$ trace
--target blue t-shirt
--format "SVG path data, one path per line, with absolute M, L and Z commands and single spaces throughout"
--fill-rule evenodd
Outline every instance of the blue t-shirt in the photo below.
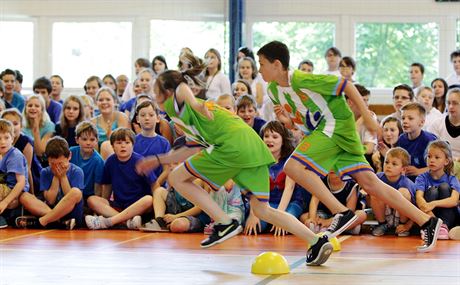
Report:
M 22 153 L 17 149 L 15 147 L 11 147 L 3 157 L 0 161 L 0 171 L 6 175 L 6 185 L 11 189 L 13 189 L 17 182 L 16 178 L 16 174 L 19 174 L 25 176 L 25 185 L 23 191 L 28 192 L 29 191 L 28 172 L 27 163 L 26 159 Z
M 59 103 L 53 100 L 50 100 L 50 104 L 46 110 L 52 122 L 55 124 L 59 123 L 62 110 L 62 105 Z
M 8 105 L 14 108 L 16 108 L 21 112 L 23 111 L 25 104 L 25 100 L 23 97 L 23 96 L 16 92 L 13 92 L 12 102 L 4 102 L 9 104 Z M 8 109 L 8 106 L 7 107 Z
M 127 161 L 123 162 L 119 160 L 115 154 L 108 157 L 105 163 L 103 173 L 102 184 L 111 184 L 114 201 L 116 204 L 123 208 L 128 207 L 146 195 L 152 195 L 151 189 L 151 185 L 155 183 L 157 178 L 153 171 L 146 176 L 139 175 L 135 170 L 136 163 L 143 158 L 140 154 L 133 152 L 131 158 Z
M 79 167 L 72 163 L 70 163 L 69 168 L 66 174 L 68 180 L 71 188 L 77 188 L 81 190 L 84 188 L 84 177 L 83 170 Z M 50 189 L 54 175 L 52 172 L 50 167 L 45 167 L 47 168 L 42 169 L 41 173 L 40 182 L 40 191 L 47 191 Z M 59 187 L 55 205 L 64 197 L 64 194 L 61 187 Z
M 397 146 L 401 147 L 408 151 L 411 157 L 411 165 L 419 168 L 423 168 L 427 166 L 425 158 L 426 150 L 429 143 L 437 139 L 436 135 L 426 131 L 422 130 L 420 134 L 417 138 L 413 140 L 409 140 L 408 135 L 405 133 L 400 136 L 397 142 Z
M 98 152 L 94 151 L 91 157 L 87 159 L 83 159 L 80 150 L 80 146 L 74 146 L 70 148 L 72 155 L 70 162 L 78 166 L 83 170 L 84 176 L 84 188 L 82 188 L 83 194 L 85 197 L 90 196 L 95 194 L 94 189 L 95 183 L 102 184 L 102 178 L 104 167 L 104 162 L 102 158 Z
M 258 117 L 255 117 L 254 119 L 254 123 L 252 128 L 258 133 L 256 134 L 260 134 L 260 131 L 263 126 L 264 124 L 265 126 L 266 121 Z
M 54 134 L 55 130 L 55 126 L 54 123 L 50 122 L 45 122 L 43 127 L 39 129 L 40 137 L 41 138 L 42 138 L 47 134 L 49 133 Z M 34 137 L 33 136 L 32 129 L 30 128 L 23 128 L 23 133 L 28 136 L 33 140 Z
M 170 151 L 170 145 L 169 141 L 160 135 L 153 137 L 146 137 L 139 133 L 136 137 L 133 151 L 145 157 L 157 154 L 161 154 L 166 153 Z M 162 171 L 162 167 L 158 167 L 158 168 L 154 170 L 156 176 L 158 177 Z
M 415 184 L 416 190 L 425 192 L 428 189 L 433 186 L 438 186 L 442 183 L 448 183 L 451 188 L 460 193 L 460 184 L 456 176 L 445 174 L 439 179 L 437 180 L 433 179 L 430 174 L 429 171 L 428 171 L 416 177 Z
M 380 172 L 376 174 L 380 180 L 386 184 L 398 190 L 401 188 L 407 188 L 409 191 L 411 195 L 411 200 L 415 205 L 415 193 L 416 191 L 414 182 L 412 182 L 409 178 L 404 175 L 401 175 L 397 182 L 389 182 L 384 172 Z
M 135 97 L 127 101 L 122 104 L 121 105 L 119 109 L 120 112 L 125 112 L 127 109 L 130 112 L 132 112 L 133 106 L 135 105 L 137 98 Z
M 285 159 L 280 159 L 277 163 L 273 164 L 269 167 L 270 181 L 270 192 L 269 203 L 279 204 L 281 201 L 282 195 L 284 191 L 286 179 L 286 175 L 283 169 L 285 163 L 288 157 L 284 158 Z M 304 203 L 304 196 L 303 194 L 304 190 L 299 187 L 295 187 L 290 201 L 289 203 L 296 203 L 302 207 Z

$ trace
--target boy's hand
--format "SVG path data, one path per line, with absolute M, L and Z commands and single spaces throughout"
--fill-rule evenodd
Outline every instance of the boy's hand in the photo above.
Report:
M 287 234 L 287 231 L 286 230 L 276 226 L 272 226 L 271 230 L 269 231 L 272 232 L 274 231 L 274 236 L 283 236 Z
M 274 111 L 277 118 L 284 126 L 290 129 L 293 128 L 294 125 L 289 115 L 289 114 L 283 106 L 279 105 L 274 105 Z
M 386 155 L 386 154 L 390 148 L 382 141 L 380 141 L 377 146 L 377 149 L 384 158 Z
M 150 158 L 145 158 L 141 160 L 136 163 L 136 172 L 139 174 L 147 175 L 150 171 L 159 167 L 161 165 L 160 164 L 159 160 L 155 157 L 148 157 Z
M 259 229 L 259 233 L 261 230 L 261 228 L 260 219 L 258 218 L 254 215 L 249 215 L 248 219 L 247 219 L 245 227 L 244 232 L 246 235 L 250 235 L 253 233 L 256 237 Z M 258 230 L 256 229 L 258 228 Z

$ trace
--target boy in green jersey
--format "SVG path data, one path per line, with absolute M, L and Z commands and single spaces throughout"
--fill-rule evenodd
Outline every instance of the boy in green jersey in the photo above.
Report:
M 170 185 L 188 200 L 208 214 L 215 222 L 213 233 L 206 239 L 201 242 L 201 247 L 209 247 L 234 236 L 242 231 L 242 227 L 236 220 L 232 220 L 211 198 L 207 192 L 192 182 L 196 177 L 205 181 L 215 190 L 231 179 L 240 186 L 249 197 L 251 209 L 257 217 L 296 235 L 312 245 L 307 253 L 307 265 L 319 265 L 325 262 L 333 251 L 327 236 L 318 237 L 293 216 L 268 206 L 269 192 L 269 165 L 274 163 L 274 158 L 265 144 L 256 132 L 237 116 L 224 109 L 213 102 L 205 102 L 195 98 L 189 86 L 200 84 L 196 76 L 206 67 L 197 63 L 197 59 L 190 55 L 189 61 L 193 65 L 192 69 L 182 72 L 170 70 L 163 73 L 157 78 L 154 89 L 157 102 L 173 121 L 183 129 L 187 137 L 186 147 L 180 148 L 169 153 L 147 158 L 136 166 L 138 172 L 146 173 L 162 164 L 167 164 L 187 160 L 173 171 L 168 178 Z
M 429 216 L 421 211 L 403 197 L 398 191 L 379 180 L 367 162 L 364 156 L 364 151 L 357 133 L 353 115 L 346 102 L 343 93 L 356 105 L 362 115 L 365 126 L 371 131 L 377 132 L 379 128 L 353 84 L 348 84 L 347 80 L 335 76 L 307 74 L 297 70 L 292 73 L 288 71 L 289 63 L 289 51 L 286 45 L 277 41 L 273 41 L 262 47 L 258 52 L 261 73 L 265 81 L 270 82 L 268 88 L 270 97 L 274 104 L 274 109 L 278 119 L 288 128 L 299 127 L 304 131 L 306 135 L 285 165 L 285 173 L 303 187 L 309 191 L 328 207 L 335 216 L 326 233 L 330 238 L 336 236 L 348 228 L 356 220 L 356 216 L 336 199 L 321 181 L 320 176 L 324 177 L 331 168 L 343 179 L 350 176 L 368 193 L 377 197 L 421 226 L 424 233 L 424 244 L 417 249 L 421 252 L 434 248 L 442 221 L 437 218 Z

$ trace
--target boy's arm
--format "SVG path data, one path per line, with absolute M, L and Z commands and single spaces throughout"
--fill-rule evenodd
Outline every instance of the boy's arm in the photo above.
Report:
M 15 174 L 16 178 L 16 184 L 10 193 L 1 201 L 0 202 L 0 215 L 13 201 L 17 200 L 23 190 L 25 186 L 25 176 L 17 173 Z
M 211 120 L 213 119 L 213 115 L 211 111 L 206 107 L 205 103 L 202 103 L 198 102 L 193 94 L 191 89 L 189 88 L 187 84 L 183 83 L 180 83 L 177 89 L 176 96 L 178 103 L 181 103 L 185 101 L 187 103 L 191 106 L 193 110 L 200 113 L 206 117 Z
M 419 175 L 428 171 L 429 169 L 428 167 L 418 168 L 416 166 L 412 166 L 410 165 L 406 167 L 406 169 L 405 174 L 411 176 L 415 176 Z
M 175 163 L 183 161 L 187 158 L 201 150 L 201 147 L 180 147 L 182 148 L 173 151 L 166 154 L 151 156 L 145 158 L 137 162 L 136 167 L 136 171 L 139 173 L 148 174 L 152 170 L 158 168 L 160 164 L 168 164 Z
M 310 222 L 314 222 L 316 225 L 317 217 L 317 210 L 319 203 L 319 199 L 312 195 L 311 198 L 309 205 L 309 219 L 304 223 Z
M 357 107 L 363 119 L 364 124 L 367 129 L 371 132 L 379 132 L 380 128 L 377 122 L 373 119 L 372 114 L 368 109 L 364 102 L 364 101 L 354 85 L 348 82 L 345 87 L 344 91 L 347 96 Z
M 112 193 L 112 185 L 110 184 L 102 184 L 102 192 L 101 197 L 105 199 L 109 200 L 110 197 Z
M 434 201 L 427 203 L 430 204 L 434 207 L 433 208 L 439 207 L 442 208 L 452 208 L 457 206 L 459 199 L 459 192 L 458 192 L 454 189 L 452 189 L 452 192 L 450 197 L 438 200 L 434 200 Z
M 282 194 L 281 200 L 279 204 L 277 209 L 283 211 L 285 211 L 288 206 L 291 199 L 294 191 L 295 183 L 290 177 L 286 176 L 285 185 L 285 187 Z
M 44 196 L 46 200 L 49 204 L 54 205 L 56 201 L 58 195 L 60 183 L 59 185 L 59 179 L 57 176 L 53 175 L 53 176 L 50 188 L 49 189 L 44 191 Z

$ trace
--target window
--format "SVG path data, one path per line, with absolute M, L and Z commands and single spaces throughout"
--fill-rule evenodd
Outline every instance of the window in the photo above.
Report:
M 102 78 L 105 74 L 111 74 L 115 77 L 121 74 L 131 75 L 132 57 L 132 24 L 129 22 L 94 22 L 90 23 L 62 22 L 57 22 L 53 24 L 53 37 L 52 46 L 53 56 L 52 73 L 62 75 L 66 87 L 82 87 L 89 76 L 96 75 Z
M 324 54 L 327 49 L 334 45 L 335 24 L 331 23 L 324 23 L 320 22 L 316 23 L 292 22 L 258 22 L 253 25 L 252 31 L 254 52 L 256 53 L 258 49 L 268 42 L 275 40 L 281 41 L 287 45 L 290 51 L 290 60 L 291 68 L 297 68 L 299 63 L 303 60 L 308 59 L 312 61 L 314 65 L 314 73 L 319 73 L 327 69 L 327 66 L 324 58 Z
M 458 19 L 457 22 L 457 38 L 456 45 L 457 49 L 460 49 L 460 19 Z
M 357 68 L 356 75 L 357 81 L 368 87 L 387 88 L 391 88 L 398 84 L 403 83 L 411 84 L 409 76 L 409 67 L 412 63 L 417 62 L 422 63 L 425 67 L 424 85 L 429 85 L 430 81 L 438 76 L 438 59 L 439 29 L 436 23 L 361 23 L 356 25 L 355 33 L 356 45 L 356 56 Z
M 181 21 L 169 20 L 151 20 L 150 39 L 150 59 L 158 55 L 163 55 L 166 59 L 169 69 L 177 69 L 178 59 L 180 51 L 183 47 L 188 47 L 192 50 L 194 54 L 203 59 L 206 52 L 209 48 L 214 48 L 220 53 L 222 62 L 222 70 L 228 75 L 228 31 L 224 22 Z
M 0 72 L 7 68 L 20 71 L 23 76 L 23 86 L 31 87 L 34 79 L 33 76 L 33 51 L 34 47 L 33 43 L 34 33 L 34 24 L 30 22 L 0 21 L 0 34 L 2 38 L 0 46 Z

